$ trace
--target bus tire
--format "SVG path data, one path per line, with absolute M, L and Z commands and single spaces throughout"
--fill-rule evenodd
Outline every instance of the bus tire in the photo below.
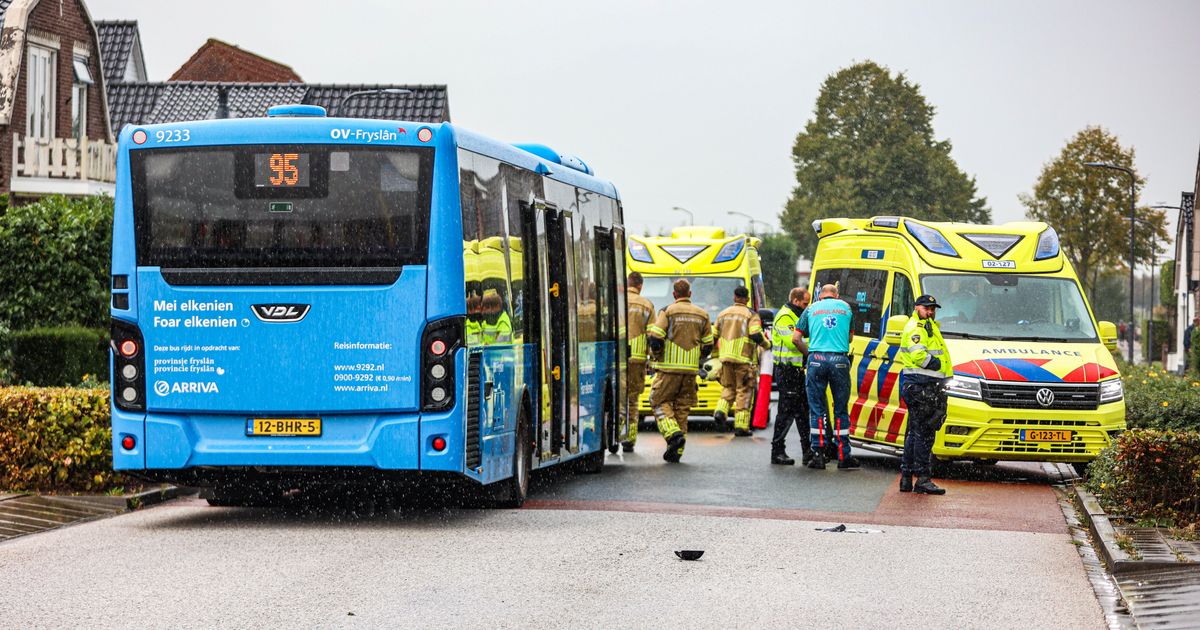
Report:
M 270 507 L 279 503 L 279 497 L 261 490 L 256 492 L 237 489 L 223 488 L 209 488 L 204 491 L 203 496 L 209 505 L 215 507 Z
M 617 444 L 610 438 L 612 429 L 615 425 L 615 416 L 610 396 L 606 395 L 601 423 L 601 430 L 604 437 L 602 442 L 611 442 L 608 446 L 608 450 L 615 453 Z M 605 449 L 601 448 L 580 458 L 578 471 L 587 474 L 597 474 L 601 472 L 604 466 L 606 456 Z
M 518 424 L 514 447 L 513 468 L 513 474 L 509 478 L 497 483 L 492 500 L 494 506 L 498 508 L 516 509 L 522 506 L 528 495 L 529 484 L 532 472 L 532 440 L 529 435 L 529 417 L 526 406 L 522 404 L 522 410 Z

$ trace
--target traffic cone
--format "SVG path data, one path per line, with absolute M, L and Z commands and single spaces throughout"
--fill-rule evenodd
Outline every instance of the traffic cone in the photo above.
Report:
M 773 356 L 770 349 L 760 352 L 760 377 L 755 402 L 752 424 L 753 429 L 765 429 L 769 423 L 770 405 L 770 398 L 773 376 Z

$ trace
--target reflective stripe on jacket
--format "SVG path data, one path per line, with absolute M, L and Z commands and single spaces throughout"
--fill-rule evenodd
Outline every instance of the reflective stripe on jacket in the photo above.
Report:
M 716 318 L 715 333 L 717 341 L 718 358 L 723 362 L 751 363 L 755 362 L 757 344 L 748 337 L 752 335 L 762 335 L 761 320 L 757 314 L 744 304 L 735 304 L 722 311 Z
M 627 336 L 630 352 L 629 361 L 647 361 L 647 347 L 646 332 L 654 317 L 654 306 L 650 301 L 640 295 L 640 289 L 629 287 L 627 291 Z
M 897 358 L 903 367 L 902 374 L 919 374 L 936 378 L 945 378 L 953 375 L 952 361 L 937 323 L 933 318 L 922 320 L 914 313 L 904 328 L 901 338 L 901 343 Z M 931 368 L 935 358 L 939 364 L 935 370 Z
M 708 314 L 704 309 L 692 304 L 690 298 L 681 298 L 658 313 L 655 323 L 647 327 L 647 335 L 664 341 L 661 359 L 653 364 L 654 369 L 662 372 L 696 374 L 698 370 L 703 346 L 712 346 L 714 339 Z

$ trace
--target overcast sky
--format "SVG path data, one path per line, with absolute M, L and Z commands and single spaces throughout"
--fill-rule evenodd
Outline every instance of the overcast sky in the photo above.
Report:
M 953 158 L 976 180 L 998 223 L 1024 217 L 1017 195 L 1030 190 L 1043 164 L 1053 158 L 1074 133 L 1089 124 L 1103 125 L 1136 150 L 1136 166 L 1148 181 L 1140 201 L 1179 204 L 1180 191 L 1193 189 L 1200 145 L 1200 2 L 1033 1 L 859 2 L 660 2 L 648 0 L 607 0 L 589 3 L 516 0 L 491 1 L 365 2 L 254 1 L 150 2 L 143 0 L 86 0 L 94 19 L 138 19 L 150 80 L 164 80 L 211 36 L 291 66 L 306 82 L 448 84 L 452 121 L 503 141 L 546 143 L 560 152 L 577 154 L 621 190 L 631 232 L 687 221 L 673 206 L 691 209 L 698 224 L 745 225 L 727 211 L 744 212 L 773 225 L 794 184 L 790 147 L 812 113 L 820 84 L 830 73 L 866 58 L 906 74 L 936 109 L 935 134 L 953 143 Z

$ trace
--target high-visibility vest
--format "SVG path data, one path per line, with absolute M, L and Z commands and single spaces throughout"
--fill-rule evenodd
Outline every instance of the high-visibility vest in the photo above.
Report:
M 640 295 L 640 289 L 629 287 L 627 291 L 627 337 L 629 341 L 629 360 L 645 362 L 647 358 L 647 345 L 646 332 L 654 317 L 654 306 L 650 301 Z
M 952 362 L 938 324 L 933 318 L 923 320 L 914 312 L 904 328 L 901 339 L 901 345 L 897 357 L 903 368 L 901 374 L 917 374 L 938 378 L 945 378 L 953 375 Z M 940 364 L 936 370 L 929 369 L 934 357 Z
M 803 311 L 798 312 L 791 303 L 787 303 L 778 310 L 772 326 L 771 338 L 773 342 L 772 351 L 775 364 L 803 365 L 804 356 L 791 340 L 799 319 Z
M 749 364 L 754 362 L 757 344 L 748 337 L 756 334 L 761 336 L 762 332 L 761 321 L 758 315 L 744 304 L 735 304 L 723 310 L 717 317 L 715 327 L 718 357 L 723 362 L 732 362 Z

